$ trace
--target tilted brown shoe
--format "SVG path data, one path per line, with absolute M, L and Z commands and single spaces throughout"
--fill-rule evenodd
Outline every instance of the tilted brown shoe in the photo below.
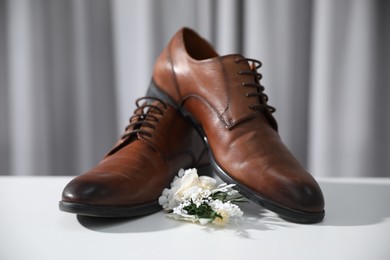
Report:
M 63 190 L 62 199 L 59 204 L 60 210 L 82 215 L 104 217 L 121 217 L 138 216 L 152 213 L 162 209 L 157 200 L 163 189 L 169 185 L 180 168 L 197 167 L 202 175 L 202 168 L 207 172 L 208 158 L 206 149 L 201 138 L 187 121 L 170 105 L 156 98 L 142 98 L 137 100 L 137 107 L 124 134 L 114 147 L 96 167 L 72 180 Z
M 267 104 L 268 99 L 259 81 L 262 76 L 256 71 L 261 65 L 259 61 L 246 58 L 240 55 L 219 56 L 213 49 L 210 44 L 190 29 L 184 28 L 175 35 L 159 57 L 155 65 L 152 83 L 149 88 L 148 95 L 156 96 L 176 106 L 193 121 L 195 126 L 204 138 L 209 148 L 211 161 L 218 175 L 226 182 L 236 184 L 236 188 L 244 195 L 255 202 L 277 213 L 286 220 L 303 223 L 313 223 L 321 221 L 324 216 L 324 202 L 323 195 L 319 186 L 313 177 L 309 174 L 293 156 L 282 142 L 277 132 L 277 123 L 272 115 L 275 109 Z

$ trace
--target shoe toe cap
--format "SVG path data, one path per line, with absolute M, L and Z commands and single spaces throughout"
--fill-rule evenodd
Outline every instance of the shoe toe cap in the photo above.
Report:
M 308 173 L 303 174 L 305 175 L 300 174 L 292 175 L 293 176 L 299 176 L 296 178 L 289 178 L 279 182 L 278 188 L 275 190 L 278 195 L 276 195 L 279 204 L 288 208 L 299 211 L 315 213 L 319 213 L 324 211 L 324 198 L 320 187 L 313 177 Z
M 314 212 L 320 212 L 324 210 L 324 200 L 323 195 L 321 189 L 317 183 L 313 180 L 314 181 L 305 182 L 296 184 L 295 193 L 292 199 L 296 204 L 297 208 L 305 211 Z
M 106 173 L 98 173 L 91 175 L 81 175 L 75 178 L 65 186 L 62 195 L 62 201 L 74 203 L 96 205 L 103 205 L 111 203 L 116 199 L 117 195 L 115 195 L 115 187 L 117 187 L 114 180 L 119 178 L 113 178 L 113 176 Z

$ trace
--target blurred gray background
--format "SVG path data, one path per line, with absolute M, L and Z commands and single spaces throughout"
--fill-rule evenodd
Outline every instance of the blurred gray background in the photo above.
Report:
M 189 26 L 213 43 L 220 54 L 241 53 L 248 57 L 260 59 L 264 64 L 260 70 L 271 105 L 277 108 L 276 117 L 279 123 L 281 135 L 285 143 L 314 176 L 337 176 L 348 177 L 371 176 L 390 176 L 390 0 L 250 0 L 246 1 L 220 0 L 203 1 L 157 0 L 0 0 L 0 175 L 78 175 L 94 166 L 117 140 L 133 111 L 135 99 L 145 94 L 151 75 L 154 61 L 174 33 L 183 26 Z

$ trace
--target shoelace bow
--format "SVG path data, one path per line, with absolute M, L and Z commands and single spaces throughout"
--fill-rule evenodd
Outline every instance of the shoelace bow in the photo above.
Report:
M 144 129 L 147 128 L 156 129 L 156 126 L 152 123 L 147 121 L 148 118 L 158 124 L 159 118 L 152 113 L 156 113 L 160 115 L 164 115 L 164 111 L 156 105 L 149 103 L 151 102 L 145 102 L 148 100 L 153 100 L 158 102 L 162 104 L 165 109 L 167 109 L 167 105 L 163 101 L 159 99 L 154 97 L 150 97 L 146 96 L 147 97 L 142 97 L 137 99 L 135 103 L 137 107 L 134 111 L 133 115 L 130 117 L 129 122 L 125 129 L 125 134 L 121 138 L 122 140 L 130 136 L 135 133 L 150 137 L 154 136 L 148 131 Z M 139 103 L 144 100 L 145 100 L 144 104 Z
M 262 74 L 258 73 L 257 70 L 258 69 L 262 66 L 261 62 L 255 59 L 245 58 L 238 58 L 234 61 L 237 63 L 245 61 L 248 62 L 252 62 L 255 66 L 255 67 L 248 71 L 239 71 L 238 74 L 241 75 L 251 75 L 255 77 L 255 82 L 243 82 L 240 84 L 244 87 L 253 87 L 257 89 L 257 91 L 256 92 L 246 93 L 245 97 L 252 97 L 257 96 L 260 100 L 260 104 L 253 104 L 249 106 L 250 109 L 258 111 L 266 111 L 270 113 L 274 113 L 276 110 L 275 108 L 267 104 L 268 100 L 268 96 L 264 93 L 265 88 L 260 83 L 261 78 L 262 80 Z

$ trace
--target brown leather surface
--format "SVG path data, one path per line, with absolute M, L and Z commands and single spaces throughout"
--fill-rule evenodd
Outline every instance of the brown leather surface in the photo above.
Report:
M 183 28 L 175 35 L 159 57 L 155 65 L 153 78 L 159 88 L 167 94 L 177 103 L 182 105 L 202 127 L 208 140 L 212 154 L 216 162 L 229 176 L 248 187 L 255 193 L 268 200 L 288 208 L 309 212 L 321 212 L 324 208 L 324 200 L 320 187 L 314 179 L 294 157 L 281 140 L 277 132 L 277 124 L 270 112 L 266 110 L 262 111 L 251 109 L 252 105 L 264 105 L 265 101 L 257 96 L 245 96 L 258 90 L 252 87 L 244 87 L 241 83 L 256 83 L 257 79 L 251 75 L 244 75 L 239 72 L 254 69 L 247 61 L 242 62 L 243 56 L 235 55 L 219 56 L 207 42 L 190 29 Z
M 150 117 L 144 118 L 150 125 L 142 124 L 140 128 L 150 133 L 151 137 L 141 133 L 134 133 L 119 141 L 107 155 L 98 165 L 87 172 L 75 178 L 65 187 L 62 197 L 62 201 L 91 205 L 127 206 L 132 205 L 140 205 L 151 202 L 156 201 L 165 187 L 167 187 L 180 168 L 197 167 L 201 166 L 208 162 L 207 155 L 203 142 L 195 131 L 179 114 L 172 106 L 166 104 L 166 107 L 156 101 L 152 105 L 159 107 L 163 113 L 158 113 L 156 109 L 151 108 L 148 113 L 156 117 L 159 122 Z M 133 126 L 125 131 L 129 133 L 137 127 Z

